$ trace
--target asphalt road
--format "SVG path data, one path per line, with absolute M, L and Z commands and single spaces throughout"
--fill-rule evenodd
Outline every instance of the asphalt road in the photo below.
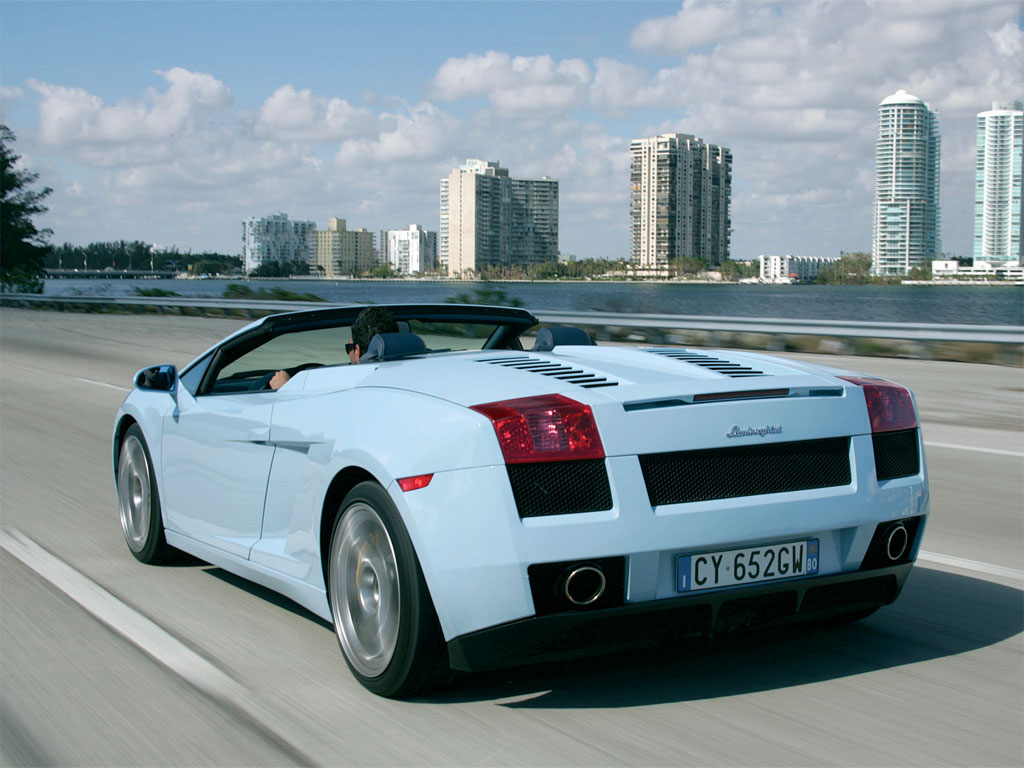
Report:
M 564 664 L 543 665 L 469 677 L 457 688 L 420 701 L 393 702 L 369 695 L 349 676 L 329 626 L 288 601 L 196 560 L 171 568 L 137 564 L 124 545 L 116 513 L 109 443 L 113 415 L 136 369 L 154 362 L 184 363 L 241 323 L 197 318 L 68 314 L 2 309 L 0 321 L 0 763 L 6 765 L 666 765 L 1023 765 L 1024 757 L 1024 374 L 1020 369 L 922 361 L 819 358 L 829 364 L 885 375 L 914 388 L 921 410 L 932 486 L 932 511 L 922 557 L 898 603 L 855 625 L 824 629 L 796 629 Z

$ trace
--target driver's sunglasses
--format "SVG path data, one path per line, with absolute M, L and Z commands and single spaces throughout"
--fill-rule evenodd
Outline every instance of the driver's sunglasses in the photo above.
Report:
M 345 349 L 347 354 L 354 352 L 357 347 L 356 343 L 350 342 L 345 344 Z

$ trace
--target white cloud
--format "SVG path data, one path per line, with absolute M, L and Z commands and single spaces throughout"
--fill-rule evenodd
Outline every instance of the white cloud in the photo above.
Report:
M 1008 21 L 999 29 L 988 34 L 999 55 L 1007 58 L 1016 59 L 1019 63 L 1024 47 L 1024 31 L 1014 22 Z
M 499 112 L 506 115 L 531 117 L 556 114 L 583 104 L 592 75 L 590 67 L 581 59 L 566 59 L 557 62 L 550 56 L 514 57 L 506 53 L 490 51 L 482 55 L 472 54 L 464 58 L 450 58 L 442 64 L 431 83 L 432 94 L 440 100 L 455 101 L 485 95 Z
M 132 101 L 126 100 L 112 106 L 106 106 L 100 98 L 82 89 L 29 80 L 29 86 L 40 95 L 40 137 L 45 143 L 56 144 L 91 142 L 112 144 L 166 138 L 180 131 L 197 118 L 226 108 L 231 102 L 231 93 L 225 85 L 209 74 L 197 73 L 176 66 L 169 70 L 156 72 L 166 80 L 168 86 L 163 92 L 148 88 L 142 100 Z
M 9 101 L 22 99 L 24 97 L 24 93 L 23 89 L 17 86 L 8 86 L 0 85 L 0 100 Z
M 457 137 L 460 125 L 458 120 L 430 103 L 425 102 L 398 112 L 380 114 L 381 121 L 389 127 L 371 138 L 343 140 L 334 160 L 341 166 L 362 166 L 372 163 L 383 163 L 416 160 L 433 160 L 457 147 Z
M 687 0 L 675 15 L 646 20 L 638 25 L 631 34 L 630 43 L 632 47 L 645 53 L 677 55 L 721 41 L 739 33 L 738 8 L 735 3 L 712 2 L 700 2 L 696 0 Z
M 310 89 L 298 91 L 290 83 L 277 89 L 262 105 L 255 128 L 257 135 L 282 140 L 299 140 L 326 141 L 373 133 L 380 128 L 377 118 L 370 109 L 355 107 L 342 98 L 327 99 L 314 97 Z

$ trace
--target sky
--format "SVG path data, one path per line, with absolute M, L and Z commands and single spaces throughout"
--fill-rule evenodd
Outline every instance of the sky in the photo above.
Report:
M 679 131 L 732 150 L 732 256 L 740 260 L 781 253 L 820 256 L 870 249 L 877 111 L 879 101 L 903 87 L 937 110 L 942 138 L 942 241 L 946 253 L 972 255 L 975 116 L 997 100 L 1024 100 L 1024 3 L 932 0 L 679 2 L 303 2 L 30 2 L 0 0 L 0 119 L 18 135 L 14 150 L 53 192 L 40 223 L 53 229 L 53 243 L 134 240 L 199 252 L 241 253 L 241 220 L 279 212 L 326 227 L 329 216 L 372 230 L 439 226 L 439 180 L 470 157 L 499 162 L 515 177 L 549 176 L 560 180 L 560 250 L 581 257 L 629 258 L 629 141 Z

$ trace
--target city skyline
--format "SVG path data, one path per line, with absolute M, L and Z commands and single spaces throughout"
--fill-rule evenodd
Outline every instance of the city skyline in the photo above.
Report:
M 185 249 L 238 253 L 238 220 L 277 211 L 319 223 L 339 214 L 373 232 L 417 223 L 438 230 L 437 180 L 468 157 L 492 158 L 526 179 L 548 176 L 560 182 L 559 249 L 583 257 L 630 257 L 629 173 L 631 139 L 673 132 L 690 134 L 733 151 L 731 256 L 745 260 L 767 252 L 823 256 L 870 248 L 878 100 L 904 87 L 937 110 L 942 128 L 942 240 L 944 250 L 966 256 L 973 252 L 975 116 L 994 101 L 1020 100 L 1023 38 L 1019 3 L 661 3 L 175 3 L 5 3 L 0 7 L 0 117 L 19 136 L 15 149 L 54 191 L 41 225 L 54 228 L 54 243 L 134 239 Z M 113 44 L 96 49 L 100 36 Z

